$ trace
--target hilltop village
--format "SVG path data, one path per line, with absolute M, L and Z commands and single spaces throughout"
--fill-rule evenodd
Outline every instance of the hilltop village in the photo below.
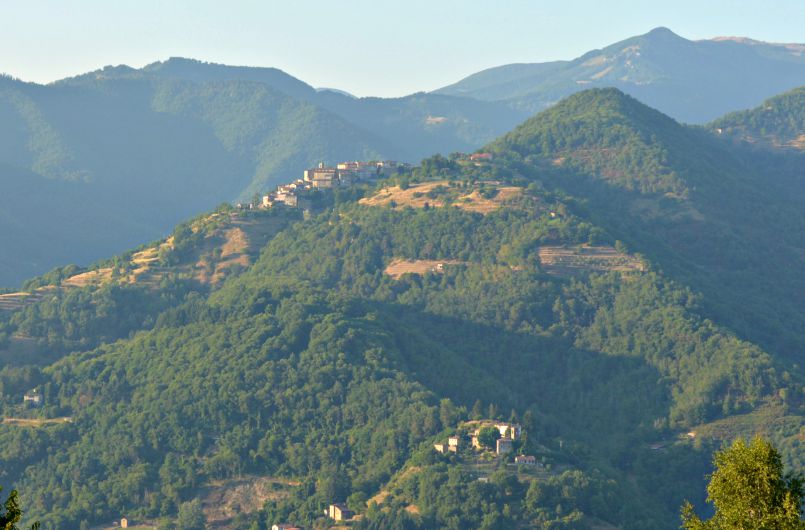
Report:
M 328 167 L 321 161 L 317 167 L 304 170 L 303 177 L 285 184 L 278 185 L 276 191 L 265 194 L 257 201 L 250 203 L 238 203 L 237 207 L 241 209 L 269 209 L 280 204 L 286 206 L 306 210 L 311 208 L 310 194 L 315 190 L 331 189 L 342 187 L 347 187 L 361 183 L 370 182 L 382 177 L 388 176 L 396 171 L 410 168 L 409 164 L 392 161 L 349 161 L 339 163 L 334 167 Z

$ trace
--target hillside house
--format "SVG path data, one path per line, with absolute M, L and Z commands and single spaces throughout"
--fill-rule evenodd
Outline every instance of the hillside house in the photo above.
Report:
M 342 184 L 347 185 L 356 182 L 370 180 L 376 177 L 378 173 L 378 168 L 377 164 L 359 161 L 353 162 L 344 162 L 337 164 L 338 174 Z
M 513 449 L 512 443 L 512 439 L 508 438 L 501 438 L 496 441 L 496 454 L 501 455 L 511 453 Z
M 30 406 L 37 407 L 42 406 L 44 402 L 42 394 L 39 393 L 38 390 L 33 390 L 23 395 L 23 403 Z
M 121 518 L 120 523 L 120 528 L 128 528 L 129 524 L 129 523 L 128 519 L 124 517 L 125 518 Z
M 536 457 L 529 455 L 517 455 L 515 458 L 515 464 L 532 465 L 536 465 Z
M 453 447 L 458 448 L 460 445 L 460 437 L 458 436 L 452 436 L 448 438 L 448 447 Z
M 446 448 L 445 444 L 441 443 L 437 443 L 433 445 L 433 446 L 436 452 L 443 454 L 446 452 Z
M 341 503 L 334 503 L 336 504 L 331 504 L 326 512 L 328 517 L 336 521 L 343 521 L 351 519 L 354 517 L 354 512 L 348 509 L 346 505 Z
M 303 174 L 303 180 L 310 183 L 315 188 L 319 188 L 323 189 L 327 188 L 331 188 L 339 185 L 338 178 L 338 169 L 331 167 L 325 167 L 324 163 L 320 162 L 317 168 L 305 170 Z
M 293 524 L 287 523 L 278 523 L 273 525 L 272 524 L 271 530 L 303 530 L 298 526 Z
M 496 423 L 494 427 L 499 430 L 501 437 L 510 439 L 514 440 L 519 439 L 522 433 L 522 428 L 519 424 L 501 423 Z
M 471 154 L 469 158 L 471 161 L 486 162 L 493 160 L 493 154 L 486 152 L 478 153 Z

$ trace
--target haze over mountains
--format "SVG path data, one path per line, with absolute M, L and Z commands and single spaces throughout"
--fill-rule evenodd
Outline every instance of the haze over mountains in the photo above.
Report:
M 481 71 L 436 92 L 453 95 L 462 95 L 488 101 L 504 102 L 514 107 L 533 112 L 543 109 L 570 94 L 586 88 L 609 86 L 618 88 L 681 122 L 703 124 L 733 110 L 752 107 L 774 94 L 805 84 L 805 44 L 773 44 L 742 38 L 717 38 L 709 40 L 692 41 L 682 38 L 666 28 L 656 28 L 647 34 L 627 39 L 598 50 L 591 51 L 574 60 L 529 64 L 510 64 Z
M 614 85 L 682 121 L 704 122 L 726 112 L 757 105 L 763 99 L 805 83 L 805 63 L 801 46 L 779 46 L 740 40 L 690 42 L 662 28 L 571 61 L 536 65 L 512 65 L 482 72 L 436 93 L 419 93 L 399 98 L 356 98 L 335 90 L 319 90 L 277 69 L 233 67 L 177 58 L 135 69 L 123 66 L 107 68 L 43 86 L 0 77 L 0 245 L 13 251 L 0 254 L 0 285 L 9 285 L 67 262 L 87 263 L 165 234 L 177 222 L 221 202 L 246 197 L 298 176 L 302 169 L 320 160 L 387 158 L 414 162 L 436 152 L 471 151 L 514 127 L 532 114 L 568 94 L 591 86 Z
M 0 425 L 0 481 L 18 485 L 29 512 L 54 530 L 91 527 L 124 514 L 147 525 L 186 528 L 181 521 L 194 504 L 223 528 L 243 530 L 289 521 L 307 528 L 326 527 L 321 508 L 347 498 L 365 518 L 350 524 L 358 530 L 447 528 L 678 529 L 678 509 L 686 497 L 701 509 L 711 452 L 722 440 L 759 433 L 775 441 L 791 471 L 803 470 L 805 311 L 805 191 L 803 150 L 789 139 L 805 115 L 805 93 L 792 89 L 749 111 L 733 114 L 706 128 L 683 125 L 614 88 L 575 93 L 484 146 L 492 156 L 479 163 L 464 156 L 433 156 L 378 183 L 353 185 L 340 193 L 320 192 L 317 208 L 306 215 L 289 207 L 245 212 L 223 207 L 177 227 L 169 239 L 116 257 L 88 271 L 65 269 L 33 281 L 34 298 L 3 299 L 10 311 L 0 311 L 0 401 L 4 416 L 31 415 L 28 425 L 19 420 Z M 474 420 L 521 421 L 526 433 L 517 443 L 546 466 L 520 467 L 503 457 L 469 447 Z M 214 509 L 216 500 L 246 490 L 260 501 L 227 516 Z M 436 453 L 433 445 L 457 432 L 463 442 L 457 453 Z M 19 396 L 37 387 L 46 403 L 39 409 L 24 409 Z

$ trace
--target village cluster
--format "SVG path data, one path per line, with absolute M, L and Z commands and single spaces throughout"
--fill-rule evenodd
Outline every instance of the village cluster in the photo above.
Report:
M 329 189 L 351 186 L 363 182 L 370 182 L 376 179 L 390 174 L 402 168 L 411 167 L 407 164 L 390 161 L 379 161 L 375 162 L 359 161 L 340 162 L 334 167 L 328 167 L 321 161 L 317 167 L 305 170 L 302 177 L 286 184 L 278 185 L 276 191 L 263 195 L 259 203 L 237 204 L 238 208 L 245 209 L 253 209 L 257 208 L 268 209 L 280 204 L 294 208 L 309 209 L 311 205 L 310 195 L 314 190 Z
M 478 451 L 484 451 L 486 448 L 481 439 L 481 433 L 483 429 L 488 428 L 496 429 L 499 433 L 499 437 L 495 441 L 495 445 L 494 450 L 497 455 L 506 455 L 513 452 L 515 442 L 521 439 L 522 435 L 522 427 L 518 424 L 502 422 L 483 421 L 479 423 L 473 432 L 470 438 L 472 448 Z M 461 446 L 462 436 L 455 435 L 448 438 L 446 443 L 435 443 L 433 447 L 435 451 L 443 454 L 451 452 L 457 454 Z M 537 465 L 536 457 L 529 455 L 516 455 L 514 460 L 515 464 L 532 465 Z

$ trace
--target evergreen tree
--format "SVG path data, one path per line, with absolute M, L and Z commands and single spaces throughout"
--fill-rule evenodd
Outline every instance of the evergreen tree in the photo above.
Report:
M 13 489 L 3 505 L 3 509 L 0 513 L 0 530 L 18 530 L 18 524 L 22 517 L 23 513 L 19 506 L 17 491 Z M 38 522 L 32 526 L 32 530 L 38 530 L 39 526 Z M 2 488 L 0 488 L 0 492 L 2 492 Z

